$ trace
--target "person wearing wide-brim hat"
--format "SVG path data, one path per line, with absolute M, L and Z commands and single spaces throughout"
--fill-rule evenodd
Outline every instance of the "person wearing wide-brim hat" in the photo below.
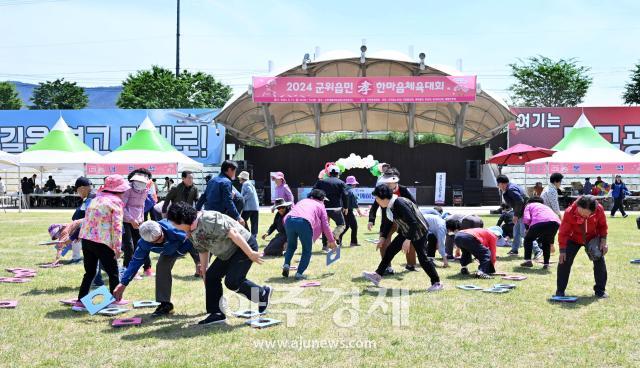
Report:
M 380 251 L 381 257 L 383 257 L 390 242 L 393 234 L 397 228 L 384 214 L 386 209 L 381 207 L 375 200 L 370 209 L 369 213 L 368 230 L 370 231 L 375 223 L 376 215 L 378 208 L 381 208 L 383 212 L 381 219 L 380 232 L 377 247 Z M 388 168 L 378 180 L 377 185 L 382 184 L 386 184 L 393 192 L 397 196 L 409 199 L 411 202 L 416 203 L 415 199 L 409 191 L 407 187 L 399 184 L 400 179 L 400 175 L 398 170 L 394 168 Z M 410 271 L 415 271 L 416 263 L 417 262 L 415 250 L 412 246 L 406 254 L 407 263 L 405 268 Z M 395 272 L 390 265 L 384 274 L 392 274 Z M 383 229 L 387 229 L 390 228 L 391 232 L 385 233 Z
M 357 235 L 358 230 L 358 226 L 354 211 L 356 211 L 359 216 L 364 216 L 360 209 L 357 197 L 353 190 L 359 184 L 355 176 L 348 176 L 345 181 L 345 183 L 347 186 L 347 194 L 348 208 L 347 212 L 345 216 L 345 222 L 346 226 L 344 230 L 340 235 L 340 242 L 342 245 L 342 239 L 345 233 L 350 229 L 351 231 L 351 237 L 350 246 L 359 246 Z
M 282 256 L 284 251 L 286 250 L 287 238 L 284 222 L 284 217 L 289 213 L 292 204 L 291 202 L 287 202 L 282 198 L 277 198 L 272 208 L 272 211 L 276 211 L 272 224 L 269 228 L 266 233 L 261 236 L 263 241 L 275 231 L 277 231 L 277 235 L 272 239 L 270 241 L 264 250 L 264 256 Z
M 109 276 L 109 288 L 112 293 L 119 282 L 119 276 L 117 260 L 121 253 L 124 204 L 122 198 L 125 192 L 131 188 L 128 181 L 120 175 L 111 175 L 106 178 L 104 183 L 88 207 L 78 236 L 81 240 L 84 257 L 83 259 L 85 273 L 83 277 L 78 296 L 78 302 L 73 306 L 77 309 L 85 307 L 79 300 L 89 293 L 90 287 L 96 273 L 98 261 Z M 66 241 L 62 237 L 60 241 Z

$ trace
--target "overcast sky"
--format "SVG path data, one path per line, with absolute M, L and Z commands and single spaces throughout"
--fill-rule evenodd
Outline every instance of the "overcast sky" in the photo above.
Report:
M 477 75 L 482 86 L 506 98 L 508 86 L 512 83 L 507 65 L 521 58 L 539 54 L 553 58 L 575 58 L 583 65 L 590 67 L 593 83 L 584 102 L 585 106 L 622 105 L 621 93 L 634 65 L 640 61 L 640 1 L 470 1 L 310 1 L 252 1 L 182 0 L 181 34 L 181 67 L 191 70 L 201 70 L 212 74 L 238 91 L 245 91 L 251 76 L 267 74 L 268 61 L 272 60 L 276 69 L 300 63 L 305 53 L 313 54 L 316 45 L 323 52 L 336 49 L 347 49 L 357 52 L 364 38 L 370 51 L 391 49 L 407 53 L 412 45 L 416 58 L 419 52 L 427 53 L 427 63 L 456 66 L 460 58 L 463 72 Z M 130 73 L 153 64 L 175 69 L 175 0 L 0 0 L 0 80 L 36 82 L 63 77 L 85 86 L 118 85 Z

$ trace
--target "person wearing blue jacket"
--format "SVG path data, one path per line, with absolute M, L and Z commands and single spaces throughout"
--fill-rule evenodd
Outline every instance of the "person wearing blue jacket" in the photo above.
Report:
M 242 210 L 241 217 L 246 221 L 245 228 L 249 229 L 256 238 L 258 234 L 259 210 L 259 201 L 256 189 L 250 180 L 250 174 L 246 171 L 242 171 L 238 176 L 240 182 L 242 186 L 241 191 L 241 195 L 244 200 L 244 205 Z M 251 225 L 249 228 L 249 221 Z
M 522 241 L 525 231 L 524 223 L 521 220 L 524 212 L 524 208 L 528 200 L 528 197 L 525 192 L 520 186 L 510 183 L 509 178 L 505 175 L 499 175 L 496 179 L 498 189 L 501 191 L 503 200 L 507 205 L 513 209 L 513 220 L 514 226 L 512 247 L 508 254 L 509 255 L 518 255 L 518 251 Z M 533 259 L 539 259 L 542 255 L 542 250 L 534 243 L 533 251 L 535 255 Z
M 159 221 L 147 221 L 140 225 L 141 238 L 129 264 L 122 276 L 119 284 L 115 289 L 113 293 L 117 300 L 121 299 L 125 290 L 151 252 L 160 254 L 157 264 L 156 273 L 156 301 L 160 303 L 152 316 L 160 316 L 170 314 L 174 312 L 173 304 L 171 303 L 172 277 L 171 271 L 177 259 L 188 253 L 193 246 L 187 238 L 187 234 L 173 225 L 169 220 L 164 219 Z
M 612 196 L 614 200 L 614 204 L 611 210 L 611 217 L 614 217 L 617 211 L 619 209 L 624 219 L 628 216 L 625 211 L 623 202 L 625 197 L 629 195 L 629 191 L 623 181 L 621 175 L 616 175 L 615 180 L 611 187 Z
M 216 211 L 224 214 L 239 222 L 242 226 L 246 225 L 244 219 L 242 218 L 233 201 L 233 189 L 232 182 L 235 178 L 238 166 L 236 162 L 229 160 L 225 160 L 221 166 L 221 172 L 218 176 L 214 177 L 208 182 L 204 193 L 199 199 L 196 205 L 198 211 L 202 210 L 203 206 L 205 210 L 212 211 Z

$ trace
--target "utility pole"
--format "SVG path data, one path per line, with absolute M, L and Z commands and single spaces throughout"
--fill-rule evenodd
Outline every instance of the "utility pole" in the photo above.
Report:
M 176 68 L 175 75 L 176 73 L 176 78 L 179 76 L 180 72 L 180 0 L 177 0 L 177 17 L 176 38 Z

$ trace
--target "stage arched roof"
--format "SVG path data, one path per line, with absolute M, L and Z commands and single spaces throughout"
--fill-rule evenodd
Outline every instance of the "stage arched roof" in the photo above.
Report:
M 228 128 L 229 133 L 244 142 L 259 142 L 273 147 L 276 138 L 296 134 L 314 134 L 318 147 L 321 133 L 341 131 L 361 132 L 365 138 L 370 132 L 400 132 L 409 133 L 409 142 L 413 146 L 413 137 L 419 133 L 431 133 L 455 137 L 456 146 L 465 146 L 483 143 L 495 136 L 515 117 L 504 102 L 486 90 L 478 92 L 476 101 L 468 103 L 372 103 L 368 104 L 350 103 L 313 104 L 301 103 L 280 103 L 266 104 L 253 102 L 249 91 L 234 96 L 214 119 Z M 463 75 L 458 71 L 445 67 L 426 64 L 421 70 L 419 62 L 397 51 L 383 51 L 366 53 L 364 65 L 359 54 L 346 50 L 335 50 L 323 54 L 314 61 L 285 68 L 273 76 L 348 77 L 371 76 L 392 76 Z

